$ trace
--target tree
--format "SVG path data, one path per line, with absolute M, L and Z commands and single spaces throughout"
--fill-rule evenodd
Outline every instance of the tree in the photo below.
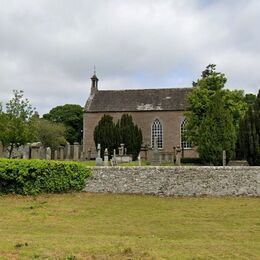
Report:
M 238 135 L 239 125 L 240 121 L 244 116 L 248 107 L 243 91 L 239 90 L 233 90 L 223 89 L 227 80 L 225 74 L 216 71 L 216 65 L 210 63 L 202 73 L 201 78 L 196 81 L 198 82 L 193 82 L 193 87 L 192 91 L 188 96 L 188 104 L 187 111 L 185 114 L 187 122 L 187 132 L 188 140 L 193 143 L 194 146 L 198 146 L 198 152 L 199 150 L 200 138 L 202 133 L 201 131 L 202 123 L 206 116 L 209 109 L 212 105 L 213 100 L 218 92 L 220 96 L 223 103 L 225 113 L 229 113 L 231 117 L 232 123 L 235 129 L 236 136 Z M 232 148 L 234 144 L 230 144 Z
M 142 141 L 142 133 L 140 128 L 136 125 L 134 125 L 131 115 L 123 114 L 120 120 L 119 119 L 116 125 L 115 125 L 111 116 L 107 115 L 103 116 L 94 130 L 94 136 L 95 146 L 99 143 L 101 144 L 101 156 L 103 157 L 104 153 L 104 149 L 107 148 L 110 155 L 113 155 L 113 150 L 119 147 L 120 143 L 124 143 L 128 153 L 133 155 L 133 159 L 136 159 L 139 153 L 141 147 Z
M 124 143 L 127 150 L 128 154 L 132 154 L 133 158 L 135 161 L 140 151 L 141 146 L 142 142 L 142 134 L 141 129 L 139 129 L 137 125 L 134 125 L 133 121 L 132 116 L 127 114 L 123 114 L 120 120 L 118 121 L 117 126 L 119 130 L 120 142 L 120 143 Z
M 198 150 L 200 157 L 204 162 L 216 165 L 222 165 L 222 154 L 225 149 L 227 161 L 231 159 L 234 153 L 235 147 L 236 136 L 235 127 L 230 112 L 225 109 L 223 100 L 220 92 L 218 90 L 215 95 L 212 97 L 212 101 L 207 111 L 205 116 L 202 121 L 199 131 Z
M 33 124 L 31 119 L 34 112 L 34 110 L 28 100 L 29 99 L 24 99 L 23 95 L 23 91 L 13 90 L 14 96 L 10 101 L 6 103 L 6 112 L 3 112 L 2 107 L 0 110 L 0 140 L 5 148 L 7 149 L 9 154 L 9 158 L 11 158 L 14 147 L 18 147 L 30 141 L 33 136 Z
M 250 165 L 260 165 L 260 91 L 259 89 L 258 95 L 253 105 L 250 106 L 245 116 L 241 121 L 240 125 L 239 140 L 240 147 L 243 157 L 245 157 Z
M 103 157 L 105 148 L 107 148 L 110 155 L 113 154 L 113 150 L 118 148 L 119 145 L 118 130 L 116 126 L 113 121 L 112 117 L 108 115 L 104 115 L 101 119 L 96 127 L 95 126 L 94 133 L 94 141 L 97 148 L 98 142 L 101 146 L 101 157 Z
M 53 150 L 57 150 L 60 145 L 66 145 L 65 132 L 66 129 L 63 124 L 59 123 L 54 123 L 44 119 L 36 119 L 35 123 L 36 131 L 36 140 L 41 142 L 45 147 L 49 147 Z
M 83 123 L 83 109 L 81 106 L 74 104 L 66 104 L 62 106 L 58 106 L 52 109 L 51 109 L 49 113 L 43 115 L 43 118 L 55 123 L 60 123 L 64 124 L 65 128 L 66 128 L 65 135 L 66 140 L 71 143 L 78 142 L 80 143 L 82 139 Z

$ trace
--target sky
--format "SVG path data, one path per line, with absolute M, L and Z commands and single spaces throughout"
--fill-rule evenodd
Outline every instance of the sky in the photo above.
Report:
M 13 90 L 23 90 L 26 97 L 41 115 L 48 112 L 53 107 L 66 104 L 77 104 L 84 106 L 90 92 L 90 78 L 96 65 L 96 73 L 99 79 L 99 89 L 107 90 L 149 88 L 192 87 L 192 82 L 197 80 L 207 65 L 212 63 L 217 65 L 217 70 L 226 74 L 228 81 L 225 88 L 234 89 L 242 89 L 247 93 L 257 93 L 260 87 L 260 0 L 123 0 L 25 0 L 0 0 L 0 102 L 4 103 L 11 98 Z

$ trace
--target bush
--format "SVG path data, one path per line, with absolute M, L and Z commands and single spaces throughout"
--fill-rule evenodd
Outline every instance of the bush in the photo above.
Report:
M 181 158 L 181 163 L 186 164 L 198 164 L 198 165 L 202 164 L 202 160 L 200 158 L 196 158 L 184 157 L 185 158 Z
M 42 192 L 49 193 L 54 193 L 74 191 L 79 191 L 83 189 L 87 177 L 90 176 L 90 169 L 76 162 L 63 162 L 42 160 L 6 159 L 0 159 L 0 193 L 14 193 L 28 195 L 34 195 Z

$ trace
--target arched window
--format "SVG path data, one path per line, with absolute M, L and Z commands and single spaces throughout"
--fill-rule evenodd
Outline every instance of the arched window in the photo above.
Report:
M 180 129 L 181 137 L 181 144 L 180 142 L 181 148 L 191 148 L 192 146 L 190 142 L 188 142 L 187 137 L 187 130 L 185 126 L 186 122 L 186 119 L 184 119 L 181 123 Z
M 162 125 L 158 119 L 154 120 L 154 121 L 152 125 L 152 134 L 151 132 L 152 140 L 152 147 L 154 147 L 154 143 L 155 139 L 157 140 L 158 148 L 162 148 L 163 146 L 163 134 Z

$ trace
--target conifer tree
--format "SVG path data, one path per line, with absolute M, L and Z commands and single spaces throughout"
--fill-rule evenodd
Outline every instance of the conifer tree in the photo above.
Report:
M 95 128 L 94 131 L 94 139 L 96 148 L 99 142 L 101 146 L 101 155 L 103 158 L 105 148 L 107 148 L 110 156 L 113 154 L 113 150 L 118 148 L 119 143 L 118 136 L 118 130 L 116 126 L 113 121 L 113 117 L 112 117 L 108 115 L 104 115 L 101 119 L 98 124 Z
M 260 91 L 259 89 L 258 95 L 255 101 L 254 105 L 250 106 L 245 116 L 241 121 L 240 126 L 240 132 L 239 136 L 240 148 L 243 155 L 247 160 L 250 165 L 260 165 Z
M 215 165 L 222 165 L 222 155 L 224 149 L 226 153 L 227 160 L 230 160 L 234 154 L 236 138 L 236 132 L 233 123 L 232 117 L 229 111 L 225 110 L 224 103 L 220 92 L 216 92 L 209 107 L 205 117 L 202 121 L 199 131 L 199 137 L 198 150 L 200 157 L 204 162 L 209 163 Z

